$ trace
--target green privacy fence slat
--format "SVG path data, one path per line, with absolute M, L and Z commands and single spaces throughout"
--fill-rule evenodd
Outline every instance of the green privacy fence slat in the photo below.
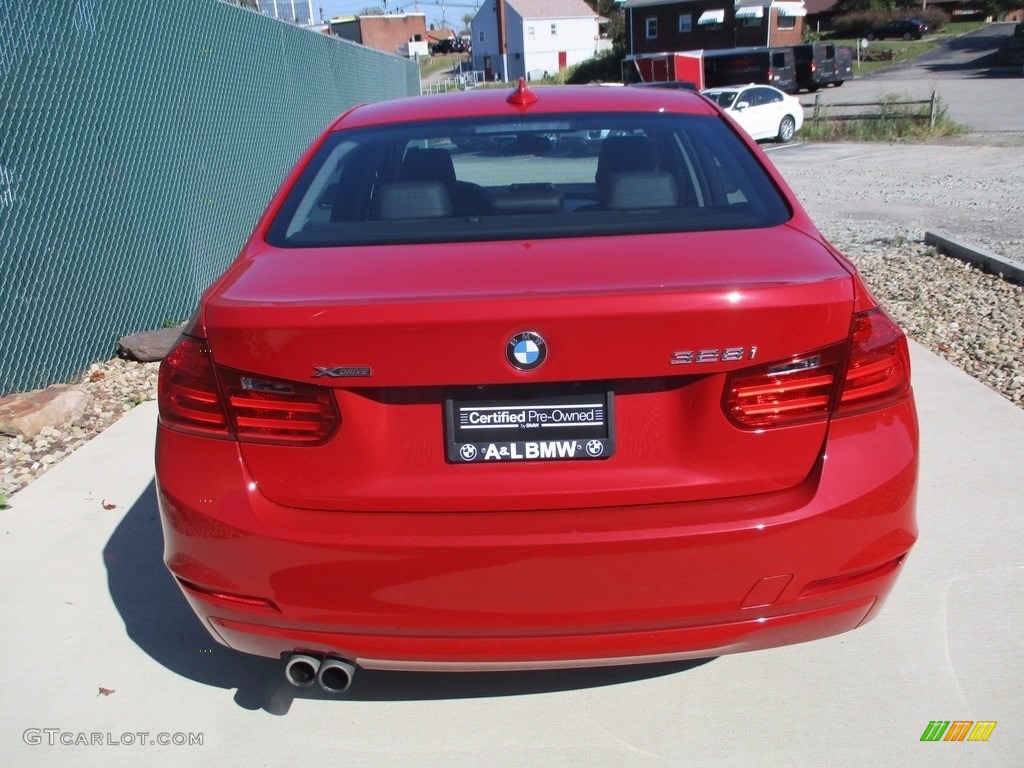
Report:
M 292 26 L 216 0 L 74 0 L 58 4 L 29 0 L 0 1 L 0 395 L 41 387 L 79 375 L 93 361 L 110 357 L 120 336 L 190 317 L 200 293 L 234 257 L 278 184 L 304 148 L 336 115 L 354 104 L 416 94 L 420 87 L 415 63 Z

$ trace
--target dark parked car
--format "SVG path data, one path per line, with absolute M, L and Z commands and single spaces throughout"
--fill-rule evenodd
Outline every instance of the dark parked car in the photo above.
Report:
M 916 19 L 908 20 L 894 20 L 882 26 L 868 30 L 864 35 L 868 40 L 885 39 L 893 38 L 906 40 L 919 39 L 930 30 L 927 24 Z
M 814 91 L 819 88 L 831 85 L 839 86 L 853 77 L 852 64 L 852 52 L 850 48 L 838 46 L 830 42 L 817 42 L 809 44 L 797 45 L 793 47 L 796 64 L 796 80 L 798 90 Z
M 449 54 L 464 53 L 468 51 L 468 46 L 463 40 L 456 38 L 449 38 L 440 41 L 431 47 L 431 53 L 435 55 L 444 54 Z

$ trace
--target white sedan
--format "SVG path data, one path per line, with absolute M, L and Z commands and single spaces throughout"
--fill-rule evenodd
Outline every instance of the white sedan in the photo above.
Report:
M 755 140 L 771 139 L 784 143 L 790 141 L 803 124 L 803 109 L 798 99 L 772 86 L 751 84 L 743 86 L 715 87 L 701 92 L 711 99 L 732 117 Z

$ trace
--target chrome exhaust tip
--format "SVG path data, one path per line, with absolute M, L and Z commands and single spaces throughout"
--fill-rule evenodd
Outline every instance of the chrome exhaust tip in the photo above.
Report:
M 289 659 L 285 668 L 285 674 L 289 683 L 297 687 L 308 687 L 317 681 L 321 663 L 319 659 L 305 654 L 293 654 Z
M 322 689 L 326 692 L 334 694 L 343 692 L 349 688 L 355 673 L 355 665 L 344 660 L 328 658 L 321 663 L 316 674 L 316 680 Z

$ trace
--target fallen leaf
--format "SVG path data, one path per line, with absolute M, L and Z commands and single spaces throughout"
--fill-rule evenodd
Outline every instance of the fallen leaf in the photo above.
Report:
M 114 689 L 109 689 L 101 686 L 98 688 L 98 692 L 97 696 L 101 695 L 108 696 L 116 692 Z
M 104 500 L 102 502 L 103 509 L 108 510 L 112 510 L 117 508 L 117 505 L 113 503 L 109 503 Z
M 90 381 L 94 382 L 103 380 L 106 376 L 105 372 L 100 371 L 96 371 L 90 374 Z

